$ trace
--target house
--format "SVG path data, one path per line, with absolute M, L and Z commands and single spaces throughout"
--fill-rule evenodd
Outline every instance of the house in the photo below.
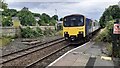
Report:
M 13 27 L 17 27 L 21 26 L 20 21 L 18 17 L 12 17 Z

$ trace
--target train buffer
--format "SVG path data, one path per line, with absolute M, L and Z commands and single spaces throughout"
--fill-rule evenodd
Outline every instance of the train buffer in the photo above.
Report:
M 74 66 L 79 68 L 83 67 L 81 68 L 89 68 L 89 65 L 91 67 L 92 65 L 92 68 L 94 68 L 99 67 L 97 68 L 101 67 L 100 68 L 102 67 L 105 68 L 103 67 L 107 68 L 105 67 L 114 68 L 114 66 L 115 66 L 113 61 L 112 61 L 111 57 L 108 57 L 102 53 L 100 47 L 95 45 L 95 43 L 93 42 L 89 42 L 85 44 L 83 44 L 83 45 L 73 49 L 69 51 L 63 55 L 53 62 L 47 66 L 49 67 L 47 68 L 52 68 L 53 66 L 53 68 L 57 66 L 57 67 L 62 66 L 62 67 L 67 66 L 69 67 L 70 65 L 70 68 L 73 67 L 74 68 Z

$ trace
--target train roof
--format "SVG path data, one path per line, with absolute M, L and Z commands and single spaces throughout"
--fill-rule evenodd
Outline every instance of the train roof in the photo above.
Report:
M 63 18 L 67 18 L 66 17 L 77 15 L 75 16 L 83 16 L 85 15 L 77 14 L 70 14 L 72 15 L 68 15 Z

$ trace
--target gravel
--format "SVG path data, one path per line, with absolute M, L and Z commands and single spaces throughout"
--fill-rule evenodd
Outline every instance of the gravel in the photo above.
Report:
M 17 39 L 16 39 L 9 44 L 0 48 L 1 51 L 2 49 L 2 55 L 4 55 L 14 52 L 27 48 L 34 46 L 32 45 L 26 45 L 21 42 L 21 41 L 25 39 L 23 38 L 19 38 Z M 63 37 L 61 36 L 50 36 L 52 37 L 47 37 L 33 38 L 34 39 L 38 39 L 38 40 L 42 42 L 40 43 L 48 42 L 52 40 L 53 40 Z
M 10 63 L 5 63 L 4 66 L 25 66 L 32 62 L 33 62 L 39 59 L 40 58 L 41 58 L 51 53 L 52 52 L 53 52 L 59 48 L 63 47 L 64 45 L 65 43 L 66 45 L 66 42 L 62 42 L 58 44 L 56 44 L 54 45 L 43 49 L 28 55 L 22 57 L 15 60 L 8 62 Z M 33 58 L 35 59 L 32 59 Z M 22 60 L 23 59 L 25 60 Z
M 72 49 L 78 47 L 75 45 L 72 46 L 71 44 L 70 46 L 65 48 L 58 52 L 45 59 L 40 62 L 39 62 L 30 68 L 45 68 L 46 67 L 51 63 L 64 54 L 68 51 Z

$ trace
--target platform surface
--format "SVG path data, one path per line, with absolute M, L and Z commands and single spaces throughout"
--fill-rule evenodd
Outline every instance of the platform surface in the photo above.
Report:
M 92 66 L 96 68 L 97 67 L 101 67 L 101 66 L 110 68 L 114 68 L 114 64 L 112 60 L 109 60 L 103 59 L 104 55 L 106 59 L 107 58 L 106 55 L 102 54 L 101 49 L 101 47 L 97 45 L 96 46 L 94 42 L 89 42 L 85 44 L 83 44 L 83 45 L 73 49 L 69 51 L 53 62 L 49 65 L 48 66 L 48 67 L 61 66 L 74 66 L 72 67 L 77 66 L 85 67 L 88 66 Z M 108 58 L 110 58 L 109 56 Z

